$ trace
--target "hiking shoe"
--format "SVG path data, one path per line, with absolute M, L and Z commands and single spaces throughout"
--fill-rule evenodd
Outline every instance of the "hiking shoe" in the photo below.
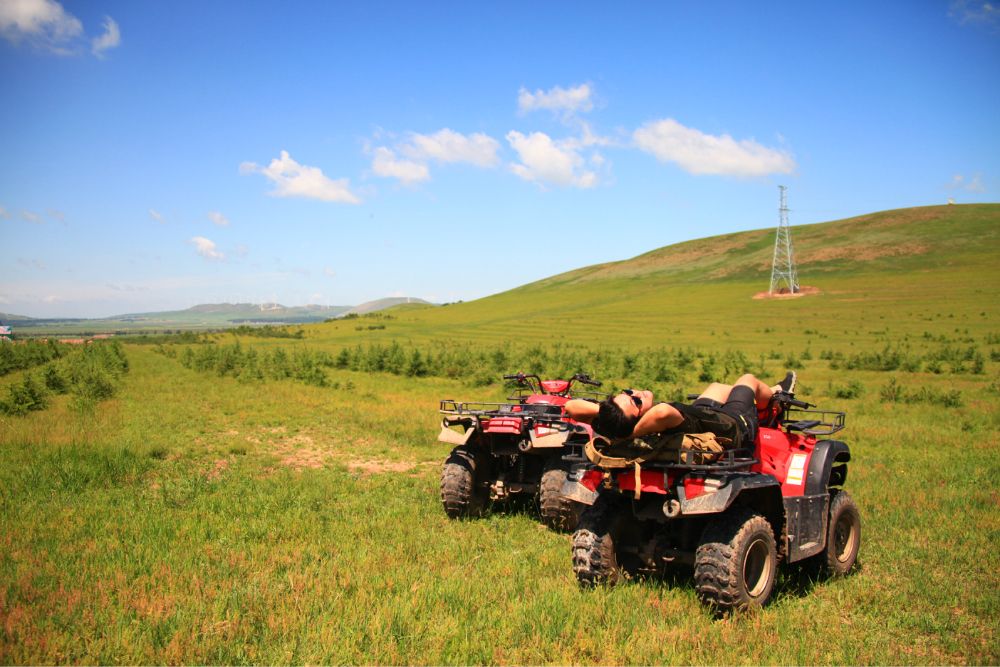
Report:
M 785 393 L 794 394 L 797 377 L 796 373 L 793 371 L 787 371 L 785 378 L 777 384 Z

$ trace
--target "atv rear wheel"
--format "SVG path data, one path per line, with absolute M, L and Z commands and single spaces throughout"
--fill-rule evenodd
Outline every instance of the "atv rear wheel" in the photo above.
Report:
M 845 576 L 854 566 L 860 549 L 861 533 L 861 523 L 859 510 L 853 500 L 846 491 L 838 489 L 831 492 L 826 548 L 815 557 L 821 572 L 832 577 Z
M 485 492 L 476 486 L 476 453 L 464 447 L 458 447 L 453 450 L 443 466 L 440 487 L 441 499 L 446 515 L 452 519 L 479 515 L 485 504 Z
M 770 598 L 776 578 L 777 556 L 773 529 L 765 517 L 745 508 L 735 508 L 707 526 L 695 556 L 695 581 L 697 593 L 702 601 L 722 611 L 763 606 Z
M 563 496 L 562 490 L 567 477 L 567 471 L 559 468 L 551 468 L 544 472 L 540 482 L 538 499 L 541 518 L 551 528 L 558 531 L 567 531 L 574 530 L 577 526 L 582 506 L 578 503 Z
M 614 510 L 606 495 L 601 494 L 594 504 L 584 509 L 580 517 L 578 527 L 572 537 L 572 559 L 573 569 L 580 586 L 592 586 L 602 584 L 613 585 L 622 579 L 616 553 L 617 522 Z

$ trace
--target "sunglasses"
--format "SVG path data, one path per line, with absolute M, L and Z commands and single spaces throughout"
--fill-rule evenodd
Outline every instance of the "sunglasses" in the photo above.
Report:
M 630 389 L 624 389 L 622 392 L 630 398 L 637 408 L 641 410 L 643 403 L 642 398 L 636 394 L 636 390 Z

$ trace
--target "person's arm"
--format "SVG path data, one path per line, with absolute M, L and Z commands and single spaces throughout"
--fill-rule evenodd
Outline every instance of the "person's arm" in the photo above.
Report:
M 649 434 L 662 432 L 681 425 L 684 420 L 683 415 L 674 407 L 666 403 L 660 403 L 649 409 L 640 419 L 633 430 L 632 437 L 638 437 Z
M 599 413 L 599 404 L 583 399 L 571 399 L 565 403 L 564 410 L 569 417 L 579 422 L 592 423 Z

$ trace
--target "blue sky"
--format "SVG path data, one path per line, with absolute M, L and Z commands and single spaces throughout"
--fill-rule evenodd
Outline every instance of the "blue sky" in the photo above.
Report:
M 475 299 L 580 266 L 621 259 L 691 238 L 776 225 L 779 184 L 787 185 L 793 226 L 914 205 L 1000 201 L 1000 10 L 985 2 L 773 3 L 715 2 L 598 3 L 326 2 L 184 2 L 0 0 L 0 265 L 0 311 L 38 317 L 98 317 L 227 301 L 351 305 L 394 294 L 440 302 Z

